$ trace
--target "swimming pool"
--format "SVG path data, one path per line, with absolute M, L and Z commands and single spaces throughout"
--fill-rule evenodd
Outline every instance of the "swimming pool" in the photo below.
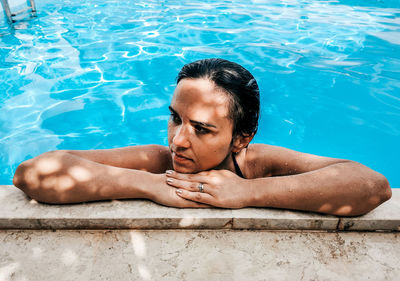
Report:
M 0 184 L 11 184 L 13 172 L 20 162 L 49 150 L 60 149 L 98 149 L 150 143 L 167 144 L 166 127 L 169 113 L 167 107 L 174 88 L 174 80 L 180 68 L 186 63 L 206 57 L 220 57 L 240 63 L 252 72 L 258 81 L 261 90 L 262 110 L 259 131 L 254 141 L 283 146 L 305 152 L 358 161 L 386 175 L 393 187 L 400 187 L 400 175 L 398 171 L 400 124 L 400 1 L 305 1 L 297 0 L 275 1 L 135 1 L 102 0 L 80 1 L 36 0 L 38 18 L 16 23 L 14 30 L 9 28 L 3 16 L 0 21 Z

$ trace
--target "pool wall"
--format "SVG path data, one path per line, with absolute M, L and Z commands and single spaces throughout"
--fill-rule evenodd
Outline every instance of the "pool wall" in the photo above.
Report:
M 364 216 L 346 218 L 310 213 L 262 208 L 248 208 L 235 210 L 215 209 L 181 209 L 164 207 L 146 200 L 117 200 L 84 204 L 62 205 L 41 204 L 26 197 L 23 193 L 13 186 L 0 186 L 0 280 L 135 280 L 395 280 L 400 274 L 400 190 L 393 190 L 393 198 Z

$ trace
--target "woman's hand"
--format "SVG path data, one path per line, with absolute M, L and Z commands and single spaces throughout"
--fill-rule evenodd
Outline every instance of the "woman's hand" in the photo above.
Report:
M 208 171 L 204 171 L 196 174 L 184 174 L 173 171 L 167 171 L 167 184 L 175 188 L 175 192 L 182 198 L 197 202 L 219 207 L 228 208 L 242 208 L 250 205 L 252 195 L 246 180 L 239 177 L 230 171 L 226 170 L 212 170 Z M 203 191 L 201 192 L 200 183 L 202 183 Z
M 166 178 L 165 174 L 152 174 L 158 179 L 152 180 L 152 184 L 148 191 L 146 198 L 163 205 L 171 207 L 186 208 L 210 208 L 210 205 L 203 204 L 189 200 L 185 199 L 177 194 L 175 188 L 169 185 L 165 184 L 167 178 Z

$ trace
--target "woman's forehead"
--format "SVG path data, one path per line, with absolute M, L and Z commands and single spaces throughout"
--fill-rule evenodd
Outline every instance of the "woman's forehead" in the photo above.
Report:
M 180 114 L 187 114 L 191 115 L 190 118 L 228 118 L 229 114 L 229 97 L 225 92 L 215 86 L 215 85 L 211 80 L 200 78 L 202 79 L 184 79 L 179 82 L 175 90 L 171 103 L 171 107 Z
M 215 85 L 211 80 L 205 78 L 191 79 L 186 78 L 180 81 L 177 86 L 175 90 L 173 95 L 172 102 L 186 103 L 187 105 L 192 104 L 206 105 L 215 106 L 228 106 L 229 102 L 229 98 L 227 94 L 222 90 Z

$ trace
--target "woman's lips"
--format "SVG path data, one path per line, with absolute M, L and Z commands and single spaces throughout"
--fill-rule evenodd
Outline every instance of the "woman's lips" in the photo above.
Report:
M 173 159 L 175 162 L 182 163 L 193 161 L 193 160 L 175 152 L 173 152 Z

